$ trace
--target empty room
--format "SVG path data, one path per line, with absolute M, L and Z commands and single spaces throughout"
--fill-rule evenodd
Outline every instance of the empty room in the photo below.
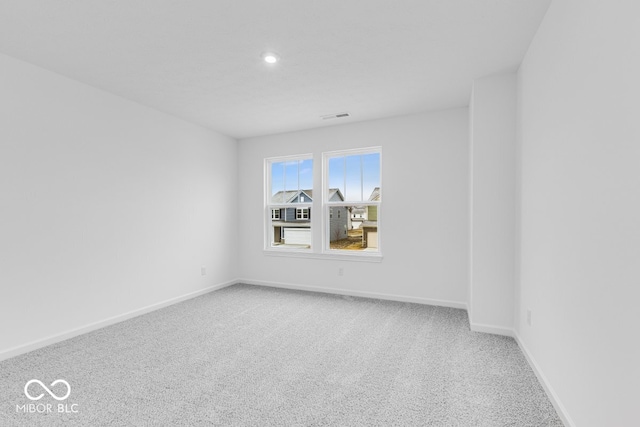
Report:
M 640 3 L 629 0 L 345 0 L 341 1 L 1 0 L 0 5 L 0 426 L 515 426 L 628 427 L 640 425 L 640 332 L 640 167 Z

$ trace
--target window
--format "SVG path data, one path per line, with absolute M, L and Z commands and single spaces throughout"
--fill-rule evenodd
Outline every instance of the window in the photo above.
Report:
M 304 251 L 310 250 L 312 237 L 311 213 L 313 189 L 313 161 L 310 155 L 301 156 L 265 159 L 265 208 L 265 248 L 269 250 L 281 250 Z
M 298 220 L 309 219 L 309 208 L 296 208 L 296 219 Z
M 313 155 L 305 155 L 265 159 L 265 209 L 264 213 L 265 229 L 264 233 L 265 249 L 268 253 L 275 255 L 339 258 L 349 257 L 360 260 L 371 261 L 381 261 L 381 241 L 380 237 L 382 201 L 381 194 L 381 147 L 322 153 L 322 181 L 322 188 L 313 188 Z M 314 226 L 316 238 L 321 240 L 322 244 L 312 245 Z M 311 212 L 314 206 L 321 214 Z
M 325 169 L 324 184 L 324 204 L 330 213 L 326 218 L 325 225 L 325 250 L 334 253 L 360 253 L 365 254 L 380 253 L 380 216 L 382 200 L 381 195 L 381 148 L 366 149 L 324 153 L 323 164 Z

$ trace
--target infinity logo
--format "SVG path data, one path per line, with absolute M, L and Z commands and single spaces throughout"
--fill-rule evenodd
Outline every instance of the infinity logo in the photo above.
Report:
M 56 380 L 49 385 L 52 387 L 59 383 L 63 383 L 67 388 L 67 392 L 63 397 L 59 397 L 55 394 L 44 384 L 40 381 L 36 379 L 32 379 L 25 384 L 24 391 L 26 397 L 33 401 L 41 399 L 44 395 L 44 393 L 34 397 L 29 394 L 28 388 L 32 383 L 36 383 L 40 385 L 50 396 L 59 401 L 67 399 L 70 394 L 70 387 L 69 383 L 62 379 Z

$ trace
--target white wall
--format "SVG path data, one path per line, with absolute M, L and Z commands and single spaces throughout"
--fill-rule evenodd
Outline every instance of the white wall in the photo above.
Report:
M 2 55 L 0 65 L 0 358 L 12 355 L 29 344 L 122 314 L 231 280 L 237 276 L 236 262 L 237 220 L 236 209 L 236 143 L 232 139 L 30 65 Z M 200 266 L 206 266 L 209 274 L 201 276 Z
M 470 201 L 471 214 L 469 314 L 472 330 L 512 335 L 513 325 L 513 293 L 515 277 L 515 269 L 516 143 L 516 73 L 501 73 L 477 79 L 474 83 L 470 107 Z
M 332 127 L 243 140 L 239 142 L 240 195 L 239 208 L 241 229 L 240 268 L 242 278 L 247 281 L 305 287 L 316 287 L 332 291 L 344 291 L 357 294 L 381 294 L 385 296 L 427 302 L 452 302 L 464 307 L 467 298 L 468 232 L 468 109 L 457 109 Z M 315 259 L 285 258 L 268 256 L 263 253 L 263 161 L 266 157 L 308 153 L 313 153 L 315 186 L 321 188 L 321 152 L 362 147 L 382 146 L 383 204 L 381 231 L 384 260 L 380 263 L 370 263 Z M 314 229 L 315 241 L 319 241 L 322 232 L 319 227 Z M 338 276 L 338 267 L 344 267 L 344 276 Z
M 640 394 L 640 311 L 638 307 L 640 292 L 640 82 L 640 58 L 638 54 L 640 4 L 634 1 L 554 0 L 527 54 L 519 72 L 521 167 L 521 250 L 516 327 L 519 337 L 576 426 L 638 426 L 638 398 Z M 532 325 L 528 326 L 524 318 L 527 307 L 532 310 Z

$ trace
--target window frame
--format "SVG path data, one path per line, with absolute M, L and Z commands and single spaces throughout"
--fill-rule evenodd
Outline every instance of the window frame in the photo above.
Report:
M 321 250 L 324 255 L 329 255 L 341 259 L 349 259 L 360 258 L 363 260 L 382 260 L 382 240 L 381 225 L 382 203 L 383 179 L 382 172 L 383 168 L 382 164 L 383 160 L 382 149 L 381 146 L 363 148 L 331 151 L 322 153 L 322 210 L 324 214 L 322 220 L 323 239 L 322 239 Z M 329 182 L 329 159 L 337 157 L 344 157 L 358 155 L 374 154 L 375 153 L 380 154 L 380 161 L 379 200 L 375 201 L 363 200 L 358 201 L 348 200 L 338 202 L 328 200 L 329 191 L 330 187 Z M 362 206 L 364 207 L 373 206 L 377 207 L 377 236 L 378 244 L 377 251 L 363 251 L 332 249 L 330 247 L 330 220 L 332 215 L 328 214 L 333 207 L 351 207 L 353 206 Z M 347 215 L 347 222 L 350 216 L 351 215 Z M 360 197 L 365 198 L 364 193 Z
M 296 207 L 296 220 L 309 220 L 309 208 L 307 207 Z
M 285 209 L 285 223 L 286 221 L 286 209 L 296 208 L 296 221 L 310 220 L 310 211 L 313 206 L 313 200 L 302 203 L 289 204 L 285 203 L 273 203 L 272 196 L 272 165 L 278 163 L 312 160 L 312 188 L 314 180 L 313 177 L 315 166 L 315 160 L 313 154 L 300 154 L 298 155 L 283 156 L 264 158 L 264 198 L 263 203 L 264 215 L 264 233 L 263 237 L 264 241 L 263 250 L 267 253 L 274 254 L 307 254 L 312 253 L 314 246 L 314 239 L 313 235 L 314 223 L 312 219 L 309 221 L 310 239 L 310 248 L 305 248 L 278 246 L 274 245 L 272 239 L 274 231 L 273 226 L 272 209 Z M 297 219 L 297 209 L 302 208 L 307 209 L 307 218 L 301 219 Z M 281 226 L 280 232 L 283 239 L 285 226 Z M 297 191 L 305 190 L 302 188 L 298 188 Z M 282 221 L 282 216 L 277 219 Z M 295 223 L 296 222 L 292 222 L 292 227 Z M 300 171 L 297 172 L 299 177 Z
M 379 191 L 382 196 L 383 182 L 383 158 L 381 146 L 361 148 L 330 151 L 317 154 L 310 153 L 284 156 L 270 157 L 264 159 L 264 215 L 263 251 L 265 255 L 272 256 L 343 260 L 350 261 L 379 263 L 383 261 L 381 224 L 382 212 L 382 197 L 377 201 L 356 201 L 328 202 L 329 184 L 329 158 L 365 154 L 380 153 L 380 174 Z M 363 251 L 330 249 L 330 230 L 331 208 L 348 206 L 377 206 L 378 240 L 378 251 Z M 272 203 L 272 184 L 271 180 L 272 172 L 271 167 L 274 163 L 311 160 L 313 169 L 312 190 L 315 197 L 310 201 L 296 204 Z M 274 231 L 272 226 L 271 209 L 307 208 L 310 230 L 310 248 L 277 247 L 272 245 Z M 317 185 L 320 173 L 320 195 Z M 317 212 L 311 217 L 310 210 Z M 350 216 L 347 211 L 346 218 L 348 222 Z M 283 237 L 285 226 L 280 231 Z

